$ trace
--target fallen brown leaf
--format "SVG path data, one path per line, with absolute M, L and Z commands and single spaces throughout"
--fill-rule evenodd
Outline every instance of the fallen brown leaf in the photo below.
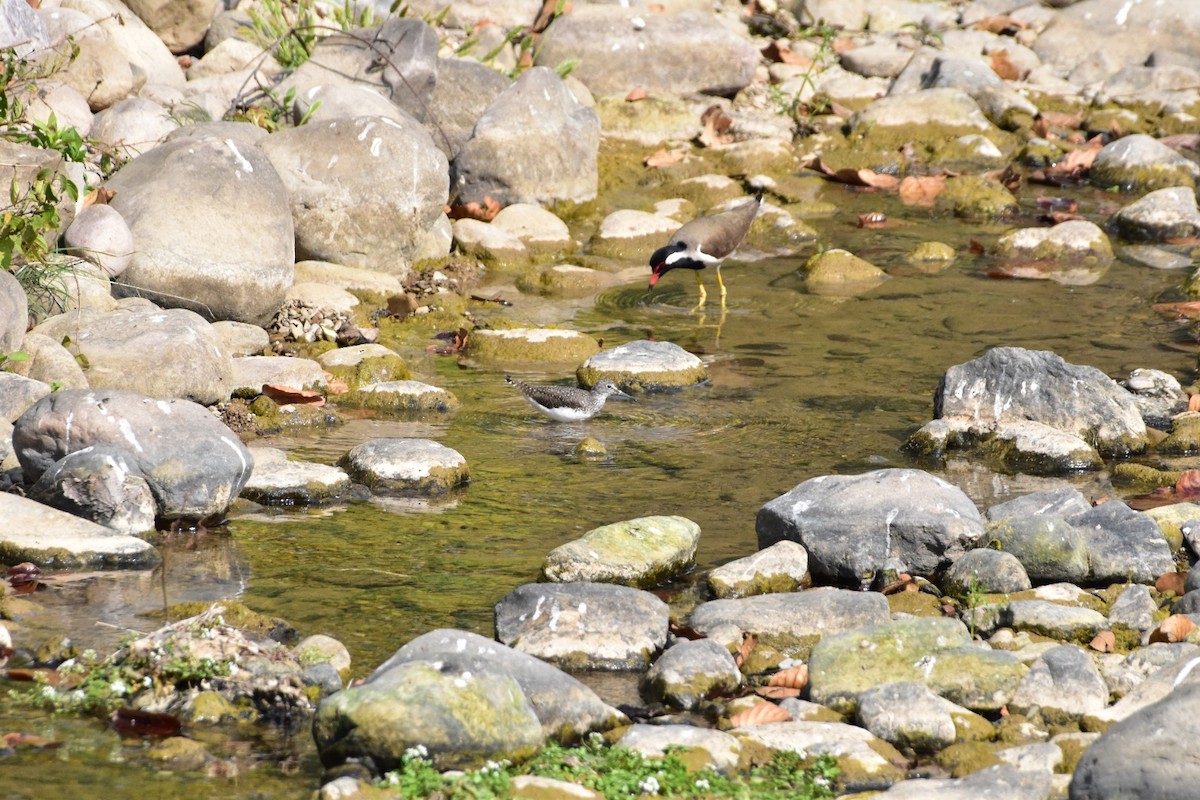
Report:
M 1181 500 L 1200 497 L 1200 470 L 1183 470 L 1175 485 L 1175 489 L 1176 497 Z
M 643 162 L 647 167 L 654 168 L 658 168 L 681 162 L 687 155 L 687 151 L 683 150 L 672 150 L 660 149 L 644 159 Z
M 1164 144 L 1175 149 L 1188 149 L 1195 150 L 1200 149 L 1200 133 L 1185 133 L 1166 136 L 1159 139 L 1160 143 Z
M 158 738 L 166 738 L 178 735 L 182 728 L 181 719 L 171 714 L 150 712 L 129 708 L 122 708 L 113 712 L 110 719 L 114 727 L 121 736 L 144 736 Z
M 859 215 L 857 221 L 858 227 L 863 228 L 879 228 L 886 227 L 889 221 L 885 213 L 879 212 L 870 213 Z
M 801 693 L 800 689 L 782 686 L 768 686 L 756 687 L 755 693 L 766 699 L 777 700 L 785 699 L 791 697 L 799 697 Z
M 975 29 L 1002 35 L 1012 35 L 1027 27 L 1027 23 L 1006 15 L 994 15 L 980 20 L 973 25 Z
M 115 192 L 109 188 L 103 187 L 97 187 L 85 195 L 83 202 L 83 209 L 94 205 L 107 205 L 115 196 Z
M 323 406 L 327 401 L 322 391 L 300 389 L 278 384 L 262 384 L 261 393 L 279 405 L 310 405 L 316 407 Z
M 730 717 L 730 723 L 733 728 L 787 721 L 792 719 L 791 715 L 779 706 L 773 703 L 764 701 L 753 706 Z
M 625 98 L 626 102 L 634 102 L 647 99 L 649 95 L 646 89 L 642 87 L 636 87 L 627 94 Z
M 714 105 L 709 107 L 702 113 L 701 120 L 704 129 L 697 138 L 700 144 L 706 147 L 711 147 L 721 144 L 725 144 L 733 141 L 733 135 L 729 132 L 734 121 L 720 106 Z
M 996 75 L 1005 80 L 1015 81 L 1021 79 L 1021 70 L 1010 60 L 1006 50 L 1000 49 L 991 52 L 991 68 Z
M 1200 301 L 1183 301 L 1179 302 L 1161 303 L 1153 304 L 1152 309 L 1156 312 L 1175 319 L 1192 319 L 1200 316 Z M 1189 410 L 1200 410 L 1200 405 L 1196 408 L 1191 408 L 1191 401 L 1189 401 Z
M 456 220 L 466 218 L 474 219 L 485 222 L 490 222 L 501 210 L 500 203 L 489 195 L 484 195 L 482 203 L 472 202 L 447 206 L 446 212 L 450 219 Z
M 1200 393 L 1189 396 L 1187 411 L 1200 411 Z
M 738 667 L 742 665 L 752 652 L 757 645 L 758 641 L 758 635 L 751 633 L 745 633 L 741 644 L 738 651 L 735 655 L 735 662 Z
M 812 60 L 791 50 L 785 43 L 777 40 L 770 43 L 761 50 L 762 54 L 768 61 L 806 67 L 812 64 Z
M 326 391 L 327 395 L 331 395 L 344 394 L 350 391 L 347 383 L 336 378 L 332 374 L 327 371 L 323 371 L 323 375 L 326 381 Z
M 783 687 L 797 689 L 803 689 L 808 683 L 809 670 L 806 664 L 801 664 L 796 666 L 777 672 L 771 676 L 768 682 L 768 686 Z
M 905 205 L 932 206 L 936 198 L 945 187 L 945 176 L 910 176 L 905 177 L 899 184 L 898 193 L 901 200 Z
M 47 739 L 36 735 L 17 732 L 7 732 L 1 738 L 5 747 L 9 749 L 14 749 L 18 747 L 30 747 L 40 749 L 50 749 L 62 746 L 64 742 Z
M 1188 616 L 1181 614 L 1175 614 L 1168 617 L 1155 629 L 1151 633 L 1148 640 L 1152 643 L 1165 642 L 1170 643 L 1182 641 L 1190 632 L 1196 629 L 1196 625 Z
M 1184 588 L 1187 574 L 1175 571 L 1165 573 L 1158 578 L 1155 583 L 1155 589 L 1160 592 L 1173 592 L 1177 597 L 1182 596 L 1185 592 Z
M 1039 119 L 1044 120 L 1048 125 L 1065 128 L 1076 129 L 1082 124 L 1083 118 L 1082 112 L 1079 112 L 1071 114 L 1063 112 L 1049 111 L 1041 111 L 1038 116 Z
M 1093 650 L 1105 653 L 1112 653 L 1115 648 L 1115 636 L 1112 631 L 1100 631 L 1091 641 L 1089 645 Z

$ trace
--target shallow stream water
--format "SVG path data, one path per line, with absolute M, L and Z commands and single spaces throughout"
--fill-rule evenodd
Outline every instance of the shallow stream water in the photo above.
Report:
M 966 225 L 829 183 L 823 197 L 841 207 L 835 218 L 811 220 L 823 247 L 844 247 L 890 272 L 888 282 L 857 297 L 833 298 L 806 293 L 795 258 L 725 266 L 729 311 L 721 316 L 712 291 L 707 315 L 690 313 L 696 290 L 690 273 L 668 275 L 650 295 L 641 281 L 611 290 L 575 313 L 568 325 L 603 338 L 607 346 L 642 338 L 672 341 L 703 357 L 712 376 L 708 384 L 679 393 L 610 401 L 601 415 L 583 424 L 555 424 L 539 416 L 503 380 L 503 369 L 468 367 L 447 356 L 409 353 L 415 376 L 455 392 L 463 409 L 445 420 L 415 423 L 362 415 L 330 430 L 257 442 L 283 447 L 308 460 L 332 463 L 351 447 L 375 436 L 430 437 L 464 454 L 473 476 L 468 489 L 443 505 L 356 504 L 315 511 L 235 513 L 227 529 L 168 544 L 164 567 L 148 575 L 80 576 L 36 597 L 43 610 L 22 622 L 30 633 L 66 634 L 83 646 L 110 647 L 127 627 L 148 632 L 158 621 L 140 615 L 185 600 L 236 597 L 255 610 L 284 618 L 302 634 L 329 633 L 347 644 L 354 658 L 353 674 L 362 677 L 413 636 L 437 627 L 460 627 L 492 635 L 492 605 L 519 584 L 535 580 L 546 552 L 600 524 L 651 514 L 681 514 L 701 525 L 698 571 L 756 550 L 755 514 L 763 503 L 814 475 L 916 465 L 899 450 L 907 436 L 931 417 L 933 393 L 944 370 L 999 344 L 1051 350 L 1071 362 L 1095 366 L 1119 381 L 1137 366 L 1161 369 L 1189 384 L 1195 377 L 1196 347 L 1184 327 L 1153 312 L 1154 301 L 1175 298 L 1184 275 L 1117 261 L 1090 285 L 990 278 L 991 257 L 968 254 L 972 238 L 987 247 L 1012 226 Z M 241 765 L 238 779 L 190 777 L 161 772 L 144 761 L 145 743 L 120 741 L 99 724 L 45 717 L 5 704 L 0 709 L 0 732 L 16 730 L 67 740 L 66 748 L 0 757 L 10 797 L 89 796 L 103 786 L 124 797 L 302 797 L 314 788 L 320 771 L 306 730 L 271 741 L 223 739 L 212 747 Z M 963 488 L 980 506 L 1063 481 L 1004 475 L 964 460 L 935 471 Z M 914 269 L 903 258 L 912 246 L 927 239 L 950 242 L 961 256 L 936 273 Z M 484 311 L 480 316 L 543 319 L 544 300 Z M 1083 212 L 1100 222 L 1120 201 L 1101 194 L 1083 195 Z M 855 226 L 857 214 L 881 210 L 905 221 L 881 230 Z M 1101 472 L 1068 478 L 1092 498 L 1112 491 Z M 601 440 L 609 452 L 604 459 L 579 459 L 573 449 L 585 435 Z M 549 371 L 519 371 L 525 380 L 571 383 L 573 364 Z

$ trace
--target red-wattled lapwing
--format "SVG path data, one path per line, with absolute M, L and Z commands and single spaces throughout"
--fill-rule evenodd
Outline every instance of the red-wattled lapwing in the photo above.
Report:
M 699 271 L 710 265 L 715 265 L 722 306 L 725 306 L 726 290 L 720 275 L 721 262 L 731 254 L 743 240 L 761 207 L 762 192 L 755 197 L 726 211 L 695 219 L 683 225 L 671 238 L 667 244 L 654 252 L 650 260 L 652 271 L 649 288 L 653 289 L 660 278 L 668 271 L 679 268 L 695 270 L 700 297 L 696 310 L 706 303 L 706 292 Z
M 616 395 L 634 399 L 618 388 L 612 380 L 606 378 L 599 380 L 590 391 L 573 387 L 553 385 L 530 385 L 507 376 L 504 379 L 519 390 L 534 408 L 556 421 L 563 422 L 582 421 L 590 418 L 600 412 L 609 396 Z

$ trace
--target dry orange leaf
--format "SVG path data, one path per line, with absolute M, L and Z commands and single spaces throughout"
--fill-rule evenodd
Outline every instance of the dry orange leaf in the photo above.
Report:
M 290 404 L 301 405 L 323 406 L 326 401 L 324 394 L 320 391 L 299 389 L 283 385 L 273 384 L 262 384 L 261 393 L 280 405 L 286 405 Z
M 991 68 L 999 77 L 1005 80 L 1019 80 L 1021 76 L 1021 71 L 1009 58 L 1006 50 L 1001 49 L 991 52 Z
M 783 43 L 777 41 L 773 41 L 761 50 L 763 55 L 768 61 L 807 67 L 812 64 L 811 59 L 794 52 Z
M 1191 319 L 1200 316 L 1200 301 L 1186 301 L 1182 302 L 1159 303 L 1152 306 L 1153 311 L 1175 319 Z M 1200 410 L 1200 407 L 1192 408 L 1189 400 L 1189 410 Z
M 734 715 L 729 719 L 732 727 L 741 727 L 778 722 L 788 721 L 792 718 L 790 714 L 779 706 L 773 703 L 764 701 Z
M 1115 636 L 1112 631 L 1101 631 L 1091 641 L 1089 646 L 1096 651 L 1106 653 L 1113 653 L 1115 646 Z
M 677 163 L 683 160 L 687 155 L 686 150 L 672 150 L 660 149 L 644 159 L 645 166 L 652 168 L 658 168 Z
M 625 98 L 626 102 L 633 102 L 643 100 L 649 96 L 647 90 L 643 87 L 636 87 L 627 94 Z
M 932 206 L 937 196 L 945 187 L 945 176 L 907 176 L 900 183 L 898 189 L 899 197 L 905 205 Z
M 1185 593 L 1184 586 L 1186 579 L 1186 573 L 1174 572 L 1166 572 L 1158 578 L 1155 583 L 1155 589 L 1160 592 L 1172 592 L 1177 596 L 1181 596 Z
M 714 105 L 706 109 L 701 116 L 701 122 L 703 126 L 703 130 L 697 138 L 700 144 L 706 147 L 710 147 L 721 144 L 726 144 L 733 141 L 733 135 L 729 132 L 733 124 L 733 120 L 720 106 Z
M 888 226 L 888 220 L 887 215 L 881 212 L 870 213 L 859 215 L 857 222 L 858 226 L 862 228 L 880 228 Z
M 791 697 L 798 697 L 801 693 L 801 689 L 782 686 L 771 686 L 756 687 L 755 693 L 766 699 L 779 700 Z
M 735 663 L 740 667 L 757 645 L 758 641 L 758 635 L 751 633 L 745 633 L 741 644 L 738 651 L 735 655 Z
M 343 394 L 349 392 L 349 387 L 345 382 L 335 378 L 332 374 L 327 371 L 323 371 L 323 375 L 326 381 L 327 386 L 326 393 L 331 395 L 338 394 Z
M 1082 125 L 1083 116 L 1081 112 L 1070 114 L 1064 112 L 1048 111 L 1043 110 L 1039 113 L 1038 118 L 1043 120 L 1048 124 L 1052 126 L 1075 129 Z
M 804 688 L 808 684 L 809 668 L 804 663 L 796 666 L 776 672 L 768 681 L 768 686 L 777 687 L 785 687 L 799 690 Z
M 489 222 L 501 211 L 500 203 L 489 195 L 485 195 L 481 203 L 472 202 L 447 206 L 446 212 L 450 219 L 454 220 L 468 218 Z
M 1176 483 L 1175 488 L 1176 497 L 1181 500 L 1195 498 L 1200 496 L 1200 470 L 1185 470 L 1180 475 Z
M 1200 411 L 1200 394 L 1194 394 L 1189 397 L 1188 404 L 1188 411 Z
M 1170 643 L 1182 641 L 1190 632 L 1196 629 L 1196 625 L 1188 616 L 1181 614 L 1176 614 L 1168 617 L 1151 633 L 1149 639 L 1150 643 L 1165 642 Z
M 1011 35 L 1027 27 L 1027 24 L 1015 18 L 1005 15 L 996 15 L 979 20 L 973 27 L 978 30 L 981 30 L 996 34 L 1005 35 Z
M 109 188 L 101 187 L 97 187 L 84 196 L 83 207 L 86 208 L 95 205 L 107 205 L 115 196 L 115 192 Z

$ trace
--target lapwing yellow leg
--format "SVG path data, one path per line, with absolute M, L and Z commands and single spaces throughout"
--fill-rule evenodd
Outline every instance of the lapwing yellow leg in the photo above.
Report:
M 720 292 L 721 306 L 723 311 L 726 306 L 726 288 L 723 283 L 720 270 L 722 265 L 718 264 L 716 267 L 716 277 Z
M 695 273 L 699 296 L 698 304 L 691 310 L 694 312 L 702 308 L 706 303 L 706 291 L 701 278 L 701 273 L 698 269 Z

